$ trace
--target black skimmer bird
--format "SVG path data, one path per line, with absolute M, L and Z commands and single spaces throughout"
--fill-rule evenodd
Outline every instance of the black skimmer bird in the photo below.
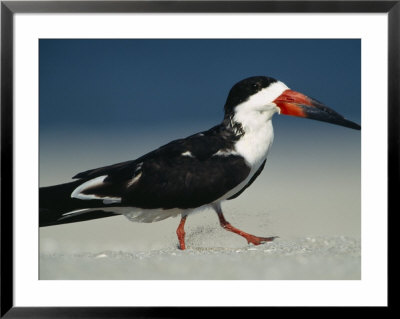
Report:
M 122 214 L 132 221 L 141 222 L 155 222 L 174 216 L 182 216 L 177 231 L 180 249 L 185 249 L 185 237 L 184 226 L 188 215 L 200 208 L 210 207 L 217 213 L 221 226 L 225 229 L 243 236 L 248 242 L 256 245 L 271 241 L 276 237 L 260 237 L 249 234 L 234 227 L 224 217 L 221 206 L 222 201 L 234 199 L 250 186 L 263 170 L 273 139 L 272 117 L 276 113 L 319 120 L 359 130 L 360 126 L 315 100 L 290 89 L 282 82 L 272 78 L 263 76 L 255 76 L 243 80 L 234 85 L 230 91 L 224 107 L 225 114 L 222 123 L 207 130 L 182 139 L 175 140 L 134 160 L 84 171 L 74 176 L 75 181 L 59 185 L 40 188 L 39 204 L 40 208 L 40 226 L 48 226 L 113 216 Z

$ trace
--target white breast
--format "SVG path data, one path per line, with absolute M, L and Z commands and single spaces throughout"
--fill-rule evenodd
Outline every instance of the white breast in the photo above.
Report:
M 269 120 L 264 122 L 262 126 L 257 130 L 248 130 L 235 145 L 235 152 L 244 157 L 246 163 L 250 168 L 250 172 L 246 179 L 244 180 L 234 188 L 214 202 L 219 202 L 228 198 L 234 195 L 247 185 L 247 184 L 260 167 L 267 157 L 269 151 L 273 141 L 274 134 L 271 120 Z
M 272 145 L 274 134 L 273 129 L 272 122 L 273 121 L 269 120 L 259 125 L 255 128 L 254 126 L 249 129 L 244 128 L 245 134 L 241 138 L 235 145 L 235 151 L 239 154 L 244 157 L 246 161 L 251 168 L 256 167 L 258 168 L 261 163 L 265 160 Z

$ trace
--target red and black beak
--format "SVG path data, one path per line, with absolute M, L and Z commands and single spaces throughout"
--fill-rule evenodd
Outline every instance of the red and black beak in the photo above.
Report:
M 354 129 L 360 130 L 361 126 L 353 122 L 346 119 L 338 113 L 319 102 L 300 93 L 295 91 L 289 90 L 285 90 L 276 100 L 275 98 L 274 102 L 280 109 L 281 114 L 308 118 L 343 126 Z

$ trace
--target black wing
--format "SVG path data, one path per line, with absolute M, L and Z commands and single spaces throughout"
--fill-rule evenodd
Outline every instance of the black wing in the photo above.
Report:
M 196 134 L 184 139 L 176 140 L 135 160 L 104 167 L 77 174 L 74 178 L 81 178 L 83 183 L 76 189 L 75 197 L 85 199 L 102 199 L 106 203 L 118 203 L 122 206 L 130 206 L 144 208 L 180 208 L 184 209 L 198 207 L 214 201 L 239 184 L 248 176 L 250 169 L 242 157 L 229 153 L 233 146 L 233 140 L 226 134 L 221 134 L 221 126 L 217 126 L 208 131 Z M 224 151 L 223 155 L 215 155 L 219 151 Z
M 185 156 L 162 159 L 151 159 L 142 164 L 141 175 L 137 182 L 128 187 L 126 194 L 121 202 L 134 206 L 144 208 L 193 208 L 208 204 L 218 199 L 242 182 L 248 175 L 250 170 L 241 157 L 240 156 L 216 156 L 201 160 Z
M 264 168 L 266 161 L 265 159 L 264 161 L 245 186 L 238 192 L 232 196 L 227 199 L 229 200 L 234 199 L 236 198 L 246 190 L 255 180 L 261 173 Z

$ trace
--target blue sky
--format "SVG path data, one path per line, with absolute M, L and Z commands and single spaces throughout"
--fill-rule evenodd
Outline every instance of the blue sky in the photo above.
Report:
M 41 39 L 40 44 L 40 126 L 41 134 L 60 127 L 79 130 L 99 129 L 106 131 L 156 125 L 179 125 L 186 121 L 216 124 L 221 122 L 223 106 L 229 90 L 235 83 L 246 77 L 257 75 L 271 76 L 284 82 L 291 88 L 323 102 L 349 119 L 360 122 L 360 108 L 361 44 L 360 40 L 203 40 L 63 40 Z M 289 125 L 306 125 L 298 119 Z
M 181 138 L 209 128 L 221 122 L 223 115 L 223 107 L 230 88 L 237 82 L 249 76 L 264 75 L 276 78 L 287 84 L 291 89 L 301 92 L 322 102 L 351 120 L 360 123 L 361 113 L 361 41 L 357 39 L 297 40 L 114 40 L 40 39 L 39 46 L 40 177 L 41 185 L 68 181 L 75 174 L 85 170 L 136 158 L 174 139 Z M 352 161 L 354 167 L 360 167 L 360 132 L 328 123 L 293 117 L 275 115 L 273 121 L 275 137 L 269 161 L 272 170 L 274 164 L 284 166 L 297 164 L 301 161 L 332 168 Z

